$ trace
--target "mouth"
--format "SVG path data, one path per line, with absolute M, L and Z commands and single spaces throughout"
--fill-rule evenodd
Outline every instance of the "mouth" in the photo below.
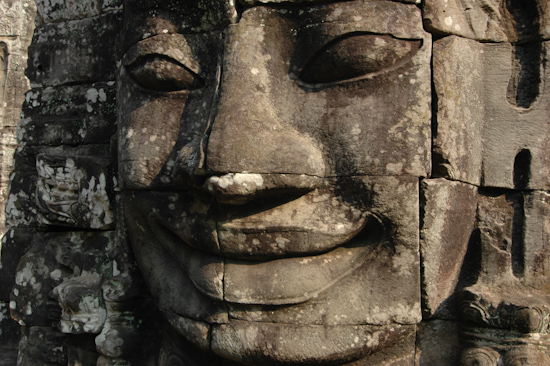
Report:
M 218 242 L 219 251 L 206 251 L 191 236 L 187 216 L 182 215 L 177 225 L 157 213 L 149 214 L 149 224 L 156 238 L 184 270 L 199 291 L 216 300 L 242 304 L 273 305 L 288 305 L 304 302 L 317 296 L 363 264 L 379 246 L 384 230 L 381 222 L 377 217 L 343 202 L 328 187 L 313 190 L 297 198 L 278 205 L 271 198 L 254 200 L 239 206 L 219 204 L 216 221 L 211 228 Z

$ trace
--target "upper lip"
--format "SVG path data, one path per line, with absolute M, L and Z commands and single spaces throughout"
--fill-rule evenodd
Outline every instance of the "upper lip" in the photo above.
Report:
M 182 218 L 179 213 L 174 217 L 155 215 L 152 225 L 159 230 L 167 230 L 179 237 L 183 242 L 196 249 L 231 258 L 249 260 L 269 260 L 279 258 L 321 254 L 332 250 L 353 238 L 361 231 L 367 220 L 368 211 L 346 202 L 335 194 L 332 186 L 323 178 L 301 175 L 229 174 L 222 176 L 209 178 L 204 186 L 216 198 L 218 208 L 203 215 L 192 212 Z M 198 237 L 192 232 L 198 230 L 209 234 Z

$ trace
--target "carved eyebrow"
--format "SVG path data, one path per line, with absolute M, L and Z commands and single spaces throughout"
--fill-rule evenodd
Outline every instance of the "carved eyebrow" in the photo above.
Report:
M 131 46 L 122 59 L 122 63 L 126 66 L 134 63 L 139 59 L 148 55 L 157 55 L 164 56 L 171 59 L 184 66 L 196 74 L 200 73 L 200 66 L 193 56 L 193 53 L 183 34 L 167 34 L 165 35 L 160 35 L 145 39 Z

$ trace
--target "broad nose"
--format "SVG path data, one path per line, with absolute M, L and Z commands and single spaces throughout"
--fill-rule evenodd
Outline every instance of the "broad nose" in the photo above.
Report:
M 286 52 L 288 39 L 280 25 L 263 26 L 253 15 L 243 17 L 240 22 L 228 29 L 217 115 L 210 131 L 206 156 L 207 169 L 214 174 L 237 173 L 243 172 L 265 174 L 302 174 L 323 177 L 325 173 L 325 163 L 320 149 L 312 138 L 301 132 L 294 126 L 290 111 L 293 109 L 285 95 L 285 91 L 294 86 L 288 76 L 288 61 L 290 56 Z

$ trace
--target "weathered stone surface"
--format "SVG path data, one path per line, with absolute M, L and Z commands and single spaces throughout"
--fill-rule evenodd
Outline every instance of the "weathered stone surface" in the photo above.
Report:
M 447 34 L 453 34 L 482 41 L 499 42 L 523 42 L 550 38 L 550 7 L 547 1 L 541 0 L 508 1 L 504 2 L 495 0 L 450 0 L 446 1 L 432 0 L 426 0 L 424 6 L 424 18 L 426 26 L 430 31 Z
M 114 80 L 116 67 L 115 56 L 115 42 L 113 42 L 120 30 L 121 24 L 121 12 L 114 12 L 92 18 L 59 23 L 45 24 L 36 28 L 32 44 L 29 48 L 29 66 L 26 72 L 31 81 L 31 86 L 35 87 L 56 86 L 71 83 L 89 83 Z
M 92 272 L 101 275 L 113 267 L 112 261 L 109 256 L 112 246 L 113 232 L 98 232 L 94 233 L 78 232 L 61 233 L 38 234 L 33 238 L 32 247 L 19 261 L 14 288 L 12 292 L 10 307 L 12 317 L 23 325 L 34 326 L 56 326 L 61 314 L 61 308 L 50 295 L 51 291 L 66 279 Z
M 550 217 L 550 197 L 548 192 L 535 191 L 524 196 L 524 218 L 522 238 L 523 242 L 523 254 L 524 270 L 523 274 L 525 283 L 541 291 L 546 292 L 550 290 L 548 282 L 550 267 L 550 255 L 548 246 L 550 242 L 550 230 L 548 217 Z
M 258 7 L 246 11 L 238 24 L 230 28 L 227 40 L 220 91 L 220 102 L 208 144 L 206 167 L 216 174 L 237 172 L 324 175 L 396 175 L 405 174 L 425 176 L 430 166 L 430 147 L 429 70 L 426 63 L 430 56 L 431 39 L 421 28 L 420 14 L 415 6 L 388 2 L 376 3 L 358 1 L 302 11 L 284 13 L 284 17 L 276 10 Z M 330 67 L 339 63 L 338 49 L 350 49 L 350 54 L 361 53 L 363 43 L 377 61 L 354 64 L 355 59 L 341 68 Z M 392 53 L 376 48 L 378 44 L 387 44 Z M 328 41 L 333 41 L 335 51 L 326 45 Z M 315 72 L 325 64 L 329 69 Z M 355 20 L 354 14 L 364 14 Z M 344 34 L 358 34 L 348 38 Z
M 86 85 L 51 87 L 40 89 L 34 89 L 28 92 L 23 107 L 23 115 L 17 131 L 19 145 L 67 145 L 109 143 L 111 138 L 116 132 L 116 110 L 115 87 L 113 82 Z
M 220 174 L 233 172 L 306 174 L 319 176 L 360 174 L 387 175 L 407 174 L 425 176 L 430 165 L 430 138 L 429 77 L 430 37 L 421 28 L 420 16 L 416 6 L 390 3 L 376 4 L 358 2 L 333 10 L 311 10 L 309 15 L 254 8 L 246 12 L 239 24 L 232 28 L 226 46 L 229 52 L 225 57 L 220 101 L 206 152 L 203 134 L 211 120 L 209 106 L 213 96 L 212 82 L 217 76 L 216 59 L 210 55 L 219 46 L 215 37 L 163 35 L 146 39 L 132 47 L 123 59 L 119 96 L 120 131 L 119 136 L 122 187 L 135 188 L 182 185 L 176 178 L 183 176 L 187 182 L 192 181 L 188 176 L 204 169 Z M 361 35 L 359 40 L 370 45 L 378 52 L 379 64 L 363 65 L 351 75 L 334 74 L 329 81 L 303 80 L 304 68 L 316 69 L 315 65 L 306 65 L 306 61 L 332 39 L 346 39 L 345 34 L 376 32 L 390 35 L 385 36 Z M 177 94 L 158 94 L 161 90 L 154 86 L 141 87 L 147 82 L 131 71 L 135 64 L 136 52 L 144 57 L 160 46 L 164 55 L 175 58 L 170 52 L 177 44 L 188 53 L 175 59 L 197 74 L 189 90 L 182 90 Z M 346 21 L 355 11 L 371 15 L 374 10 L 400 14 L 394 22 L 381 21 L 382 17 L 365 16 L 356 21 Z M 396 53 L 385 53 L 374 44 L 390 42 Z M 164 115 L 163 125 L 152 126 L 148 123 L 156 115 Z M 257 64 L 254 60 L 262 59 L 264 53 L 279 59 Z M 405 24 L 397 19 L 416 19 L 415 25 Z M 207 59 L 202 47 L 209 45 Z M 282 21 L 282 16 L 292 20 L 289 24 Z M 394 154 L 385 154 L 389 150 L 400 151 Z M 254 35 L 262 33 L 262 42 Z M 259 23 L 267 21 L 265 30 Z M 202 66 L 202 70 L 196 69 L 195 63 Z M 314 33 L 325 35 L 313 38 Z M 331 19 L 325 25 L 323 18 Z M 402 140 L 408 141 L 403 149 Z M 292 29 L 297 32 L 291 37 Z
M 33 1 L 9 0 L 4 0 L 0 6 L 0 14 L 2 14 L 2 21 L 0 25 L 0 35 L 22 36 L 26 40 L 30 40 L 34 28 L 32 22 L 36 13 L 36 7 Z M 20 56 L 24 58 L 24 48 L 20 50 L 23 52 Z
M 0 266 L 0 301 L 8 303 L 13 286 L 15 282 L 16 270 L 17 264 L 28 249 L 33 237 L 36 233 L 32 230 L 22 229 L 17 229 L 11 228 L 2 239 L 1 245 Z
M 113 228 L 115 223 L 114 203 L 112 197 L 117 182 L 110 165 L 110 159 L 97 157 L 93 158 L 86 156 L 67 157 L 66 155 L 55 155 L 41 154 L 37 156 L 36 163 L 38 174 L 36 193 L 36 203 L 39 209 L 38 219 L 39 223 L 49 225 L 59 225 L 93 229 L 106 229 Z
M 20 351 L 18 361 L 18 365 L 38 366 L 51 366 L 67 364 L 67 359 L 66 355 L 63 351 L 63 345 L 67 337 L 55 329 L 51 327 L 32 326 L 28 328 L 28 331 L 23 335 L 20 346 Z
M 422 260 L 422 268 L 423 280 L 422 284 L 423 302 L 423 313 L 426 318 L 456 318 L 456 308 L 449 303 L 458 283 L 461 269 L 475 223 L 477 190 L 475 186 L 458 182 L 454 182 L 442 179 L 426 179 L 421 182 L 422 202 L 422 225 L 420 235 L 420 248 Z
M 456 37 L 447 37 L 435 42 L 433 46 L 433 74 L 434 86 L 437 97 L 437 123 L 434 127 L 433 146 L 433 156 L 434 160 L 433 175 L 466 182 L 476 185 L 480 185 L 481 177 L 482 153 L 483 145 L 481 137 L 483 131 L 484 115 L 483 92 L 479 86 L 479 81 L 483 74 L 481 44 Z
M 60 332 L 78 334 L 85 333 L 98 334 L 103 327 L 107 316 L 107 312 L 104 306 L 101 288 L 102 283 L 102 279 L 100 275 L 96 273 L 86 273 L 65 280 L 53 289 L 52 295 L 58 302 L 62 309 L 59 326 Z
M 238 22 L 222 33 L 175 32 L 194 23 L 196 12 L 175 21 L 188 4 L 166 14 L 166 5 L 158 5 L 158 17 L 130 2 L 125 23 L 124 50 L 118 82 L 119 158 L 122 195 L 128 231 L 141 271 L 158 306 L 168 320 L 168 332 L 175 331 L 199 349 L 173 351 L 164 343 L 159 363 L 205 364 L 194 357 L 205 351 L 221 356 L 223 364 L 335 363 L 339 364 L 414 365 L 414 343 L 411 332 L 421 320 L 419 237 L 419 177 L 428 176 L 431 164 L 430 75 L 431 37 L 422 28 L 420 11 L 415 5 L 382 1 L 358 1 L 307 7 L 245 7 Z M 136 28 L 132 18 L 137 11 L 147 19 Z M 161 118 L 162 125 L 149 122 Z
M 435 171 L 443 176 L 485 186 L 524 189 L 549 189 L 549 163 L 548 159 L 549 141 L 547 137 L 549 130 L 548 117 L 549 93 L 547 87 L 550 74 L 541 66 L 542 60 L 548 56 L 549 46 L 547 42 L 523 46 L 513 46 L 509 44 L 483 44 L 450 36 L 435 43 L 434 74 L 438 103 L 437 136 L 435 140 L 436 164 Z M 472 65 L 466 78 L 461 77 L 463 64 Z M 476 75 L 480 78 L 476 84 Z
M 6 233 L 4 207 L 8 197 L 9 176 L 13 166 L 13 155 L 16 148 L 15 127 L 20 118 L 21 106 L 24 96 L 24 92 L 29 89 L 29 82 L 23 73 L 27 63 L 27 48 L 31 41 L 36 10 L 34 0 L 8 0 L 0 2 L 0 128 L 0 209 L 0 237 Z
M 21 333 L 21 329 L 18 323 L 16 322 L 10 317 L 9 302 L 0 301 L 0 353 L 3 357 L 0 361 L 0 365 L 5 366 L 11 366 L 16 364 L 16 359 Z M 12 363 L 8 362 L 10 359 Z
M 223 282 L 223 258 L 210 253 L 219 253 L 219 249 L 216 231 L 215 206 L 211 201 L 202 199 L 185 192 L 123 192 L 124 204 L 127 220 L 128 230 L 134 251 L 145 279 L 150 286 L 149 288 L 160 310 L 186 317 L 214 322 L 227 322 L 227 313 L 225 305 L 219 300 L 223 300 L 222 286 Z M 141 231 L 138 227 L 148 227 L 150 222 L 153 230 Z M 209 295 L 218 300 L 210 301 Z M 186 302 L 181 302 L 180 298 L 187 298 Z
M 6 207 L 7 224 L 20 227 L 46 225 L 60 225 L 84 228 L 104 229 L 114 227 L 113 199 L 112 194 L 117 184 L 110 163 L 110 147 L 106 145 L 85 145 L 78 147 L 36 147 L 21 149 L 16 155 L 16 168 L 10 179 L 10 194 Z
M 141 40 L 159 35 L 179 33 L 183 34 L 208 32 L 216 29 L 220 30 L 238 19 L 238 15 L 235 5 L 236 1 L 228 0 L 204 0 L 183 3 L 178 0 L 151 1 L 135 0 L 125 0 L 123 36 L 123 45 L 122 50 L 125 52 L 132 45 Z
M 528 46 L 518 46 L 514 49 L 508 45 L 487 45 L 484 50 L 486 69 L 483 85 L 485 98 L 485 112 L 482 181 L 483 186 L 491 186 L 522 189 L 549 189 L 550 164 L 548 151 L 550 150 L 548 114 L 550 102 L 550 72 L 545 68 L 540 67 L 542 60 L 550 57 L 550 42 Z M 512 63 L 513 58 L 519 60 Z
M 22 227 L 37 226 L 37 210 L 34 201 L 34 193 L 36 188 L 37 172 L 36 174 L 35 161 L 36 151 L 24 150 L 21 149 L 14 154 L 14 170 L 10 176 L 10 189 L 8 198 L 5 205 L 6 222 L 8 226 L 17 227 Z
M 284 362 L 289 364 L 347 362 L 362 359 L 357 365 L 386 365 L 390 366 L 405 365 L 413 366 L 412 351 L 414 345 L 413 326 L 346 326 L 335 327 L 318 325 L 286 325 L 266 323 L 265 324 L 232 320 L 227 324 L 214 326 L 212 338 L 214 352 L 222 357 L 238 361 L 244 364 L 254 364 L 258 362 Z M 395 344 L 404 344 L 408 349 L 405 355 L 395 352 L 381 362 L 376 362 L 376 352 L 388 348 Z M 260 348 L 264 350 L 262 355 L 255 351 Z M 369 360 L 371 353 L 375 362 Z
M 146 39 L 130 48 L 122 60 L 124 66 L 132 65 L 139 66 L 135 61 L 148 55 L 160 52 L 156 47 L 161 47 L 163 52 L 173 59 L 189 68 L 193 73 L 197 73 L 197 87 L 165 95 L 161 90 L 153 91 L 139 84 L 126 67 L 120 69 L 118 98 L 119 132 L 119 171 L 122 188 L 140 188 L 176 185 L 178 189 L 189 184 L 188 177 L 200 166 L 202 157 L 194 151 L 202 145 L 202 138 L 206 128 L 204 124 L 209 118 L 213 105 L 218 75 L 218 64 L 221 51 L 221 33 L 212 33 L 184 35 L 178 34 L 166 34 Z M 161 115 L 162 123 L 151 124 Z M 186 121 L 185 128 L 180 128 L 181 121 Z
M 49 23 L 80 19 L 93 17 L 110 11 L 121 10 L 123 1 L 121 0 L 48 0 L 37 0 L 36 3 L 39 23 Z
M 256 288 L 268 292 L 284 297 L 287 289 L 299 288 L 308 292 L 300 295 L 305 297 L 295 301 L 279 299 L 278 304 L 294 304 L 290 306 L 271 307 L 264 310 L 259 306 L 247 306 L 238 304 L 231 298 L 230 313 L 233 318 L 252 321 L 305 324 L 362 324 L 413 323 L 419 321 L 419 293 L 412 287 L 419 286 L 417 217 L 418 187 L 416 178 L 379 177 L 356 179 L 352 197 L 372 197 L 363 202 L 370 214 L 361 232 L 342 246 L 318 257 L 312 255 L 274 260 L 267 262 L 249 263 L 248 267 L 239 269 L 249 277 L 242 276 L 240 282 L 235 284 L 230 271 L 233 264 L 244 266 L 246 261 L 241 262 L 230 260 L 226 262 L 226 297 L 237 291 L 231 287 L 247 289 L 241 296 L 251 296 L 250 290 Z M 310 285 L 307 290 L 301 283 L 307 283 L 312 271 L 318 270 L 317 276 L 326 276 L 326 272 L 336 276 L 333 267 L 346 259 L 350 252 L 359 255 L 357 264 L 348 264 L 348 274 L 334 277 L 332 287 L 327 279 Z M 305 245 L 304 241 L 288 241 L 287 246 L 299 243 Z M 264 303 L 260 299 L 253 297 L 252 303 Z M 324 260 L 324 264 L 316 264 L 316 260 Z M 278 212 L 276 207 L 266 212 Z M 357 195 L 359 188 L 365 193 Z M 340 302 L 342 298 L 348 299 L 345 303 Z M 346 194 L 342 192 L 342 198 L 346 200 Z M 382 292 L 384 296 L 372 296 Z M 391 238 L 386 230 L 392 231 Z M 358 282 L 363 286 L 357 287 Z M 308 205 L 304 204 L 302 210 Z
M 416 366 L 455 366 L 460 358 L 459 329 L 459 324 L 455 322 L 439 320 L 432 320 L 430 321 L 421 323 L 417 332 L 416 344 L 417 350 L 417 355 Z
M 548 235 L 546 220 L 540 220 L 540 212 L 548 209 L 547 194 L 514 192 L 503 193 L 498 192 L 482 192 L 478 200 L 478 219 L 479 241 L 481 258 L 478 277 L 476 283 L 462 290 L 460 294 L 461 303 L 460 313 L 465 324 L 461 336 L 463 345 L 469 347 L 463 354 L 463 360 L 474 360 L 490 356 L 501 362 L 515 362 L 522 359 L 528 364 L 545 364 L 550 359 L 547 350 L 549 339 L 550 296 L 548 294 L 548 281 L 542 280 L 544 273 L 544 259 L 533 262 L 533 253 L 541 250 L 540 239 L 530 242 L 524 239 L 532 239 L 531 233 L 536 232 L 541 239 Z M 531 343 L 530 339 L 537 339 L 528 347 L 523 345 Z
M 549 60 L 547 2 L 528 0 L 371 1 L 249 0 L 204 0 L 198 1 L 126 0 L 123 18 L 119 0 L 38 0 L 39 15 L 29 72 L 34 88 L 27 94 L 8 214 L 14 235 L 4 242 L 14 263 L 30 245 L 16 269 L 2 268 L 16 285 L 10 302 L 14 318 L 25 324 L 20 363 L 25 365 L 146 366 L 215 366 L 323 364 L 361 366 L 507 365 L 544 365 L 550 363 L 550 288 L 548 284 L 549 192 L 547 58 Z M 12 40 L 0 34 L 0 57 L 5 67 Z M 119 178 L 111 174 L 117 165 L 113 135 L 118 131 Z M 6 84 L 25 86 L 4 71 Z M 149 290 L 145 288 L 133 258 L 134 253 Z M 15 2 L 0 2 L 0 12 Z M 439 39 L 432 48 L 430 31 Z M 7 65 L 24 65 L 19 59 Z

